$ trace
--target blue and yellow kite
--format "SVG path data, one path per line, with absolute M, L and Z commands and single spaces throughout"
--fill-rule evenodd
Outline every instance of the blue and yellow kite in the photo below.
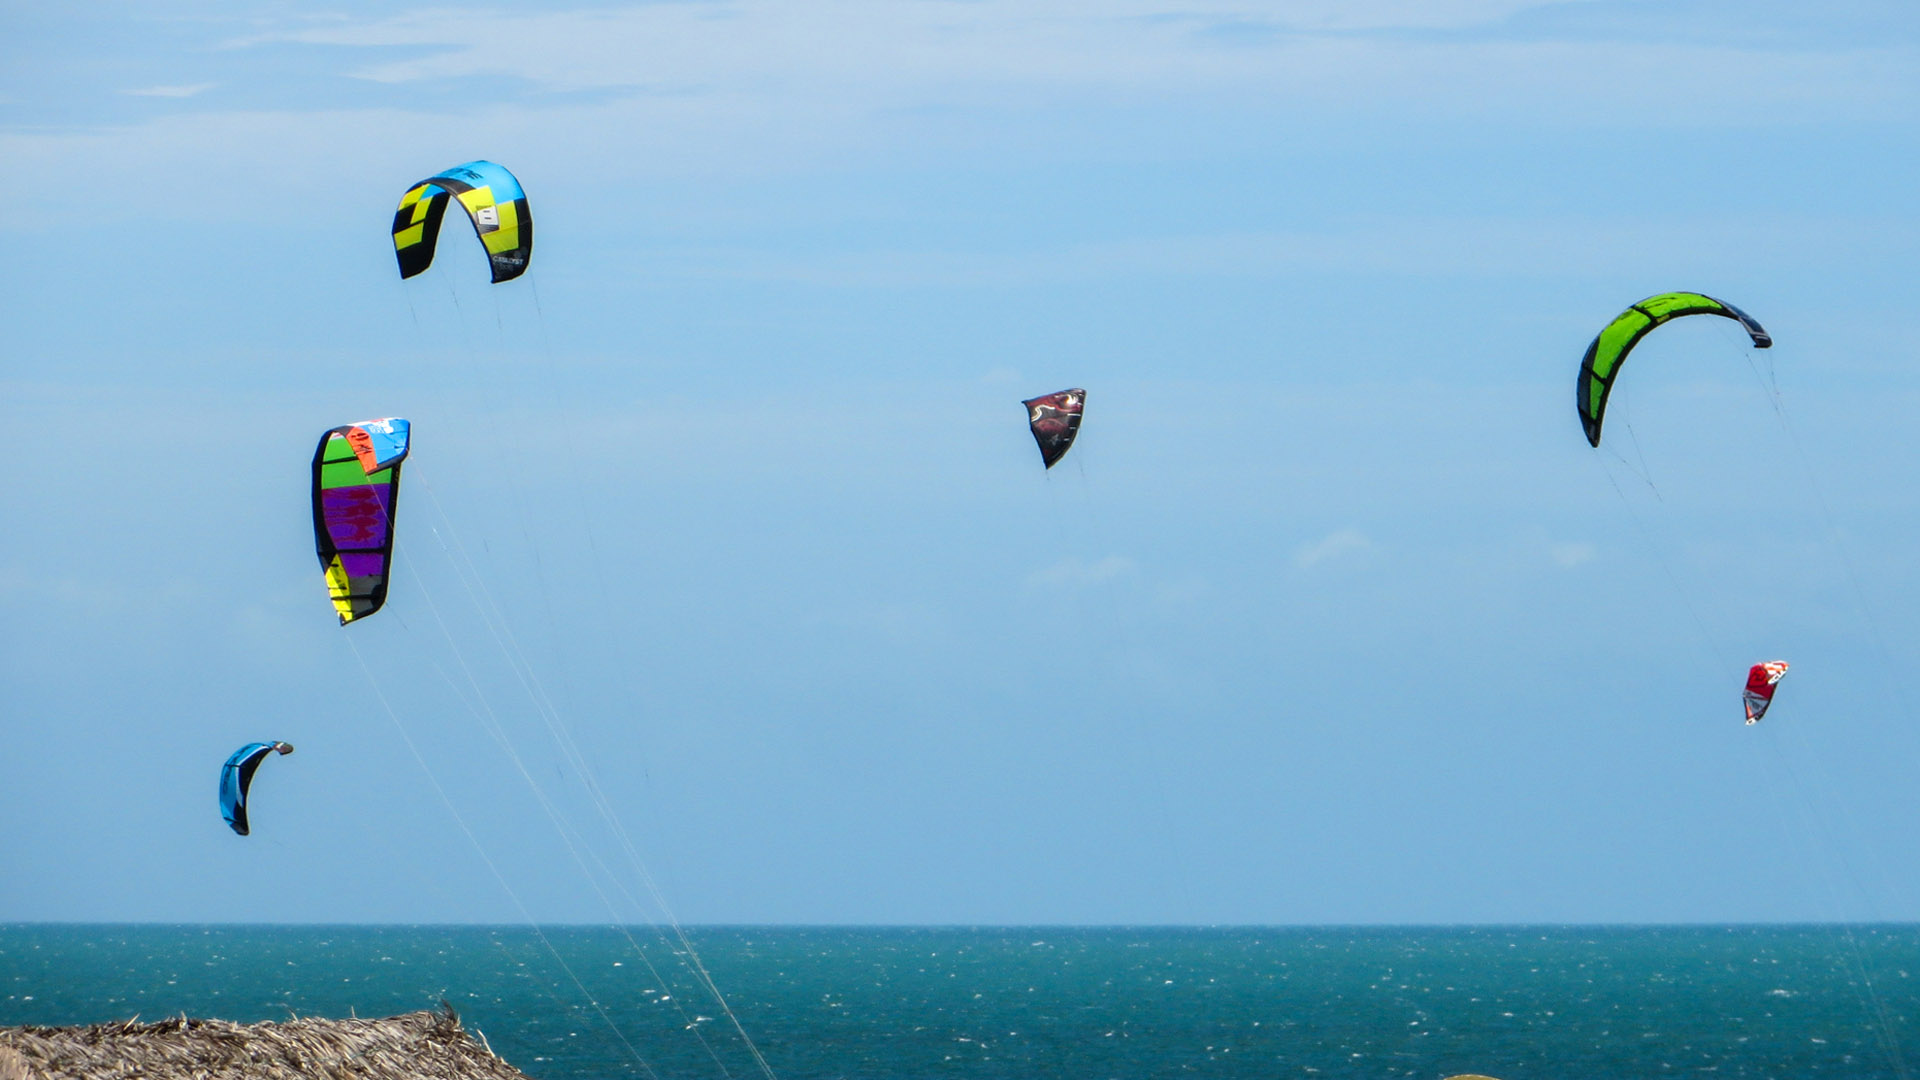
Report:
M 480 159 L 450 168 L 412 186 L 402 198 L 393 220 L 392 236 L 403 280 L 425 271 L 433 260 L 442 218 L 450 197 L 458 200 L 468 215 L 490 258 L 493 283 L 501 283 L 520 276 L 528 268 L 533 239 L 533 226 L 527 199 L 516 177 L 502 165 Z

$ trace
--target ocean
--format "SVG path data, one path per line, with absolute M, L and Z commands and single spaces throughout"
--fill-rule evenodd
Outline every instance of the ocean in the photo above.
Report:
M 508 1061 L 537 1079 L 764 1077 L 724 1010 L 701 984 L 702 967 L 780 1080 L 1099 1078 L 1437 1077 L 1473 1071 L 1508 1080 L 1661 1077 L 1907 1077 L 1920 1062 L 1920 1030 L 1915 1024 L 1920 926 L 1331 928 L 687 928 L 699 968 L 669 931 L 650 927 L 27 925 L 0 926 L 0 1025 L 80 1023 L 184 1014 L 250 1021 L 300 1015 L 386 1015 L 448 1003 Z

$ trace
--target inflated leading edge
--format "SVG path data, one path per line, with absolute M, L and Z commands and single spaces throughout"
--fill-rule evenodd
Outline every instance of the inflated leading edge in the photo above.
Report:
M 1676 292 L 1652 296 L 1631 306 L 1602 330 L 1585 353 L 1577 383 L 1577 408 L 1589 444 L 1598 448 L 1607 401 L 1615 377 L 1628 354 L 1648 332 L 1673 319 L 1690 315 L 1709 314 L 1734 319 L 1748 332 L 1755 348 L 1765 349 L 1773 345 L 1770 337 L 1756 321 L 1732 305 L 1698 293 Z
M 1085 391 L 1078 387 L 1022 401 L 1029 413 L 1030 429 L 1042 455 L 1044 466 L 1050 470 L 1073 444 L 1081 422 L 1085 401 Z
M 476 160 L 448 169 L 414 185 L 402 198 L 392 223 L 392 236 L 403 280 L 425 271 L 433 260 L 442 218 L 449 198 L 458 198 L 489 256 L 494 284 L 520 277 L 528 268 L 533 238 L 533 225 L 527 200 L 519 182 L 509 170 L 493 162 Z
M 387 418 L 334 427 L 321 436 L 312 464 L 312 509 L 317 553 L 326 578 L 329 594 L 342 625 L 375 612 L 384 604 L 390 575 L 400 470 L 410 445 L 410 423 L 402 418 Z
M 255 772 L 266 758 L 275 753 L 283 755 L 293 753 L 293 746 L 283 741 L 249 743 L 236 750 L 227 760 L 222 768 L 219 789 L 219 798 L 222 817 L 236 834 L 243 836 L 250 835 L 250 825 L 247 810 L 247 802 Z

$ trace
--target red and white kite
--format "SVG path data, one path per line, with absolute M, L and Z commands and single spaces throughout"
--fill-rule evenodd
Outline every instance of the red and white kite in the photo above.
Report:
M 1788 669 L 1788 663 L 1783 661 L 1772 661 L 1753 665 L 1750 670 L 1743 697 L 1747 724 L 1754 724 L 1764 716 L 1774 697 L 1777 685 Z

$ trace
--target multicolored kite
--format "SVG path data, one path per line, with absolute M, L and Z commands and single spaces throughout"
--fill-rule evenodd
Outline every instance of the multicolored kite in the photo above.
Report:
M 1603 329 L 1586 350 L 1577 382 L 1577 409 L 1590 445 L 1599 447 L 1601 429 L 1610 389 L 1626 356 L 1647 333 L 1670 320 L 1688 315 L 1713 314 L 1738 321 L 1750 336 L 1755 349 L 1771 348 L 1771 338 L 1755 320 L 1730 304 L 1697 293 L 1677 292 L 1652 296 L 1631 306 Z
M 312 506 L 317 553 L 326 576 L 329 593 L 342 625 L 380 610 L 387 592 L 394 535 L 394 518 L 401 465 L 408 452 L 410 427 L 406 419 L 388 418 L 333 428 L 322 436 L 313 459 Z
M 393 220 L 392 235 L 403 280 L 425 271 L 432 262 L 442 219 L 449 197 L 459 199 L 489 256 L 494 284 L 520 277 L 528 267 L 533 240 L 533 225 L 527 200 L 517 178 L 503 166 L 481 159 L 448 169 L 413 186 L 402 198 Z
M 1782 660 L 1752 665 L 1743 696 L 1746 715 L 1746 723 L 1750 725 L 1759 721 L 1766 713 L 1774 697 L 1777 685 L 1790 666 Z
M 1081 422 L 1085 399 L 1085 390 L 1074 388 L 1024 401 L 1029 414 L 1030 428 L 1042 455 L 1045 467 L 1049 469 L 1063 457 L 1073 443 Z
M 247 800 L 254 775 L 260 764 L 272 753 L 289 754 L 295 749 L 292 745 L 277 741 L 269 743 L 250 743 L 235 751 L 226 761 L 221 771 L 219 797 L 222 817 L 236 834 L 243 836 L 249 835 Z

